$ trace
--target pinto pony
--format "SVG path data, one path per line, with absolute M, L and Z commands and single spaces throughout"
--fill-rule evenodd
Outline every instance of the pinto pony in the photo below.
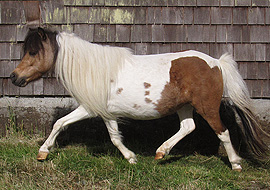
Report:
M 246 85 L 238 72 L 236 63 L 230 55 L 226 54 L 222 55 L 220 59 L 215 59 L 201 52 L 193 51 L 152 55 L 133 55 L 129 49 L 118 47 L 103 46 L 87 42 L 73 34 L 53 32 L 42 28 L 31 29 L 25 39 L 24 46 L 24 55 L 21 62 L 10 76 L 13 84 L 21 87 L 25 86 L 30 82 L 39 78 L 53 67 L 57 76 L 64 86 L 80 105 L 77 109 L 56 122 L 50 135 L 40 149 L 37 158 L 39 160 L 45 160 L 59 133 L 68 125 L 77 121 L 98 116 L 102 117 L 106 125 L 112 142 L 130 163 L 136 163 L 136 155 L 123 145 L 118 128 L 117 118 L 124 117 L 143 120 L 156 119 L 176 112 L 180 120 L 180 128 L 178 132 L 165 142 L 157 149 L 155 159 L 161 159 L 168 154 L 175 144 L 195 129 L 193 114 L 194 109 L 205 119 L 218 136 L 225 148 L 233 170 L 241 171 L 240 158 L 232 145 L 228 128 L 221 122 L 219 110 L 222 98 L 225 94 L 230 101 L 229 105 L 235 109 L 242 121 L 242 134 L 254 155 L 261 156 L 269 149 L 260 139 L 257 133 L 259 126 L 252 112 L 251 102 Z

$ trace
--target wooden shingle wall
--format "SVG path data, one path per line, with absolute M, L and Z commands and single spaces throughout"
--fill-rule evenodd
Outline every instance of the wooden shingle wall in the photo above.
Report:
M 20 88 L 13 86 L 8 78 L 11 72 L 19 62 L 22 56 L 21 50 L 23 41 L 29 26 L 38 25 L 42 26 L 46 25 L 56 30 L 73 32 L 85 39 L 95 43 L 129 47 L 134 50 L 134 54 L 153 54 L 179 51 L 189 49 L 199 50 L 218 59 L 224 52 L 230 52 L 238 63 L 241 74 L 247 82 L 251 96 L 257 98 L 270 98 L 270 64 L 270 2 L 266 0 L 213 0 L 209 1 L 203 0 L 56 0 L 52 1 L 0 1 L 0 94 L 6 96 L 68 96 L 62 86 L 58 84 L 52 73 L 24 88 Z

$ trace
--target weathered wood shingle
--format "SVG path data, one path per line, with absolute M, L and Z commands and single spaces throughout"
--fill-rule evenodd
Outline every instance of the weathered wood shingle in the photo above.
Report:
M 0 25 L 0 42 L 16 42 L 16 25 Z
M 246 8 L 240 7 L 236 7 L 238 8 L 233 8 L 233 24 L 247 24 L 248 22 L 248 9 Z
M 84 24 L 78 24 L 74 26 L 74 33 L 83 39 L 88 41 L 93 42 L 94 34 L 94 25 Z
M 235 0 L 235 6 L 251 6 L 252 1 L 250 0 Z
M 108 19 L 110 24 L 132 24 L 134 23 L 135 13 L 133 8 L 128 7 L 124 9 L 120 8 L 118 8 L 108 9 L 109 13 L 103 16 L 105 16 L 109 17 Z
M 67 8 L 63 6 L 63 1 L 61 0 L 56 0 L 54 1 L 41 1 L 40 5 L 42 10 L 41 13 L 43 21 L 44 22 L 51 24 L 60 24 L 67 23 L 68 21 Z M 73 8 L 71 14 L 72 12 L 72 17 L 70 18 L 78 19 L 78 15 L 82 16 L 84 13 L 83 11 L 79 11 L 73 10 L 76 8 Z
M 116 37 L 115 41 L 118 42 L 130 42 L 131 26 L 129 25 L 116 25 Z
M 261 24 L 261 25 L 265 24 L 265 12 L 266 8 L 257 7 L 253 7 L 248 9 L 248 24 Z
M 252 6 L 262 6 L 266 7 L 269 6 L 269 0 L 252 0 Z
M 234 44 L 234 59 L 237 61 L 255 61 L 255 56 L 256 58 L 255 51 L 256 50 L 255 47 L 256 47 L 255 44 Z
M 183 24 L 184 22 L 184 11 L 182 7 L 166 7 L 162 8 L 162 17 L 163 19 L 162 23 L 165 24 Z
M 23 4 L 22 1 L 1 1 L 0 3 L 1 13 L 0 11 L 1 16 L 0 16 L 2 25 L 3 24 L 25 24 L 26 22 L 24 14 Z
M 269 41 L 270 37 L 270 24 L 269 26 L 265 26 L 258 25 L 254 26 L 250 26 L 250 41 L 254 43 L 261 43 Z
M 89 23 L 89 8 L 87 7 L 71 7 L 69 10 L 70 15 L 67 16 L 70 16 L 70 23 L 74 24 Z M 49 13 L 47 14 L 51 15 L 51 13 Z M 48 19 L 50 20 L 50 16 Z
M 0 95 L 21 96 L 67 96 L 68 94 L 61 84 L 57 82 L 54 74 L 48 74 L 25 88 L 20 88 L 13 86 L 8 78 L 10 73 L 19 62 L 22 56 L 22 44 L 29 27 L 48 25 L 55 30 L 73 32 L 85 40 L 96 43 L 127 47 L 133 49 L 135 54 L 146 54 L 163 53 L 194 49 L 209 54 L 218 59 L 223 53 L 228 52 L 232 54 L 239 65 L 239 69 L 241 74 L 247 82 L 252 97 L 264 97 L 270 98 L 270 64 L 270 4 L 269 0 L 215 0 L 211 1 L 199 0 L 82 0 L 57 0 L 55 1 L 0 1 Z
M 10 60 L 11 56 L 11 48 L 10 50 L 11 43 L 6 43 L 6 42 L 4 43 L 0 43 L 0 49 L 1 55 L 0 53 L 1 59 L 2 60 Z
M 211 7 L 211 24 L 232 24 L 232 8 L 222 7 L 223 8 L 217 7 Z
M 235 0 L 220 0 L 220 6 L 232 6 L 230 7 L 234 6 L 234 4 Z
M 152 25 L 152 42 L 164 42 L 165 38 L 165 36 L 164 38 L 165 33 L 163 25 Z
M 208 7 L 215 6 L 219 6 L 219 1 L 211 1 L 201 0 L 197 0 L 197 6 L 204 6 Z
M 194 10 L 194 24 L 210 24 L 210 9 L 211 11 L 210 7 L 199 7 L 195 9 Z

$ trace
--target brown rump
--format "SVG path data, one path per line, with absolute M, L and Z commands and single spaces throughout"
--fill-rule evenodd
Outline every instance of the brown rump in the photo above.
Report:
M 162 91 L 161 98 L 156 105 L 156 110 L 162 115 L 167 115 L 175 112 L 181 108 L 185 104 L 190 103 L 202 117 L 207 120 L 210 125 L 215 131 L 217 134 L 224 130 L 224 129 L 221 123 L 219 113 L 219 109 L 223 92 L 223 82 L 221 72 L 218 67 L 210 68 L 208 64 L 203 60 L 197 57 L 184 57 L 172 61 L 170 72 L 170 81 L 165 86 L 164 90 Z

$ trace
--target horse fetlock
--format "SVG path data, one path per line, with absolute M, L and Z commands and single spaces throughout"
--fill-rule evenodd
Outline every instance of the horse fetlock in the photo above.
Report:
M 232 166 L 232 170 L 238 171 L 241 172 L 242 168 L 240 164 L 241 162 L 241 157 L 237 156 L 235 158 L 234 157 L 232 161 L 230 161 Z
M 136 164 L 137 162 L 136 156 L 135 158 L 132 158 L 128 159 L 128 162 L 131 164 Z
M 242 159 L 242 158 L 237 155 L 235 155 L 235 157 L 231 160 L 229 161 L 233 164 L 240 164 Z
M 137 159 L 135 154 L 133 152 L 128 155 L 130 156 L 125 156 L 125 157 L 128 161 L 130 164 L 136 164 L 137 163 Z

